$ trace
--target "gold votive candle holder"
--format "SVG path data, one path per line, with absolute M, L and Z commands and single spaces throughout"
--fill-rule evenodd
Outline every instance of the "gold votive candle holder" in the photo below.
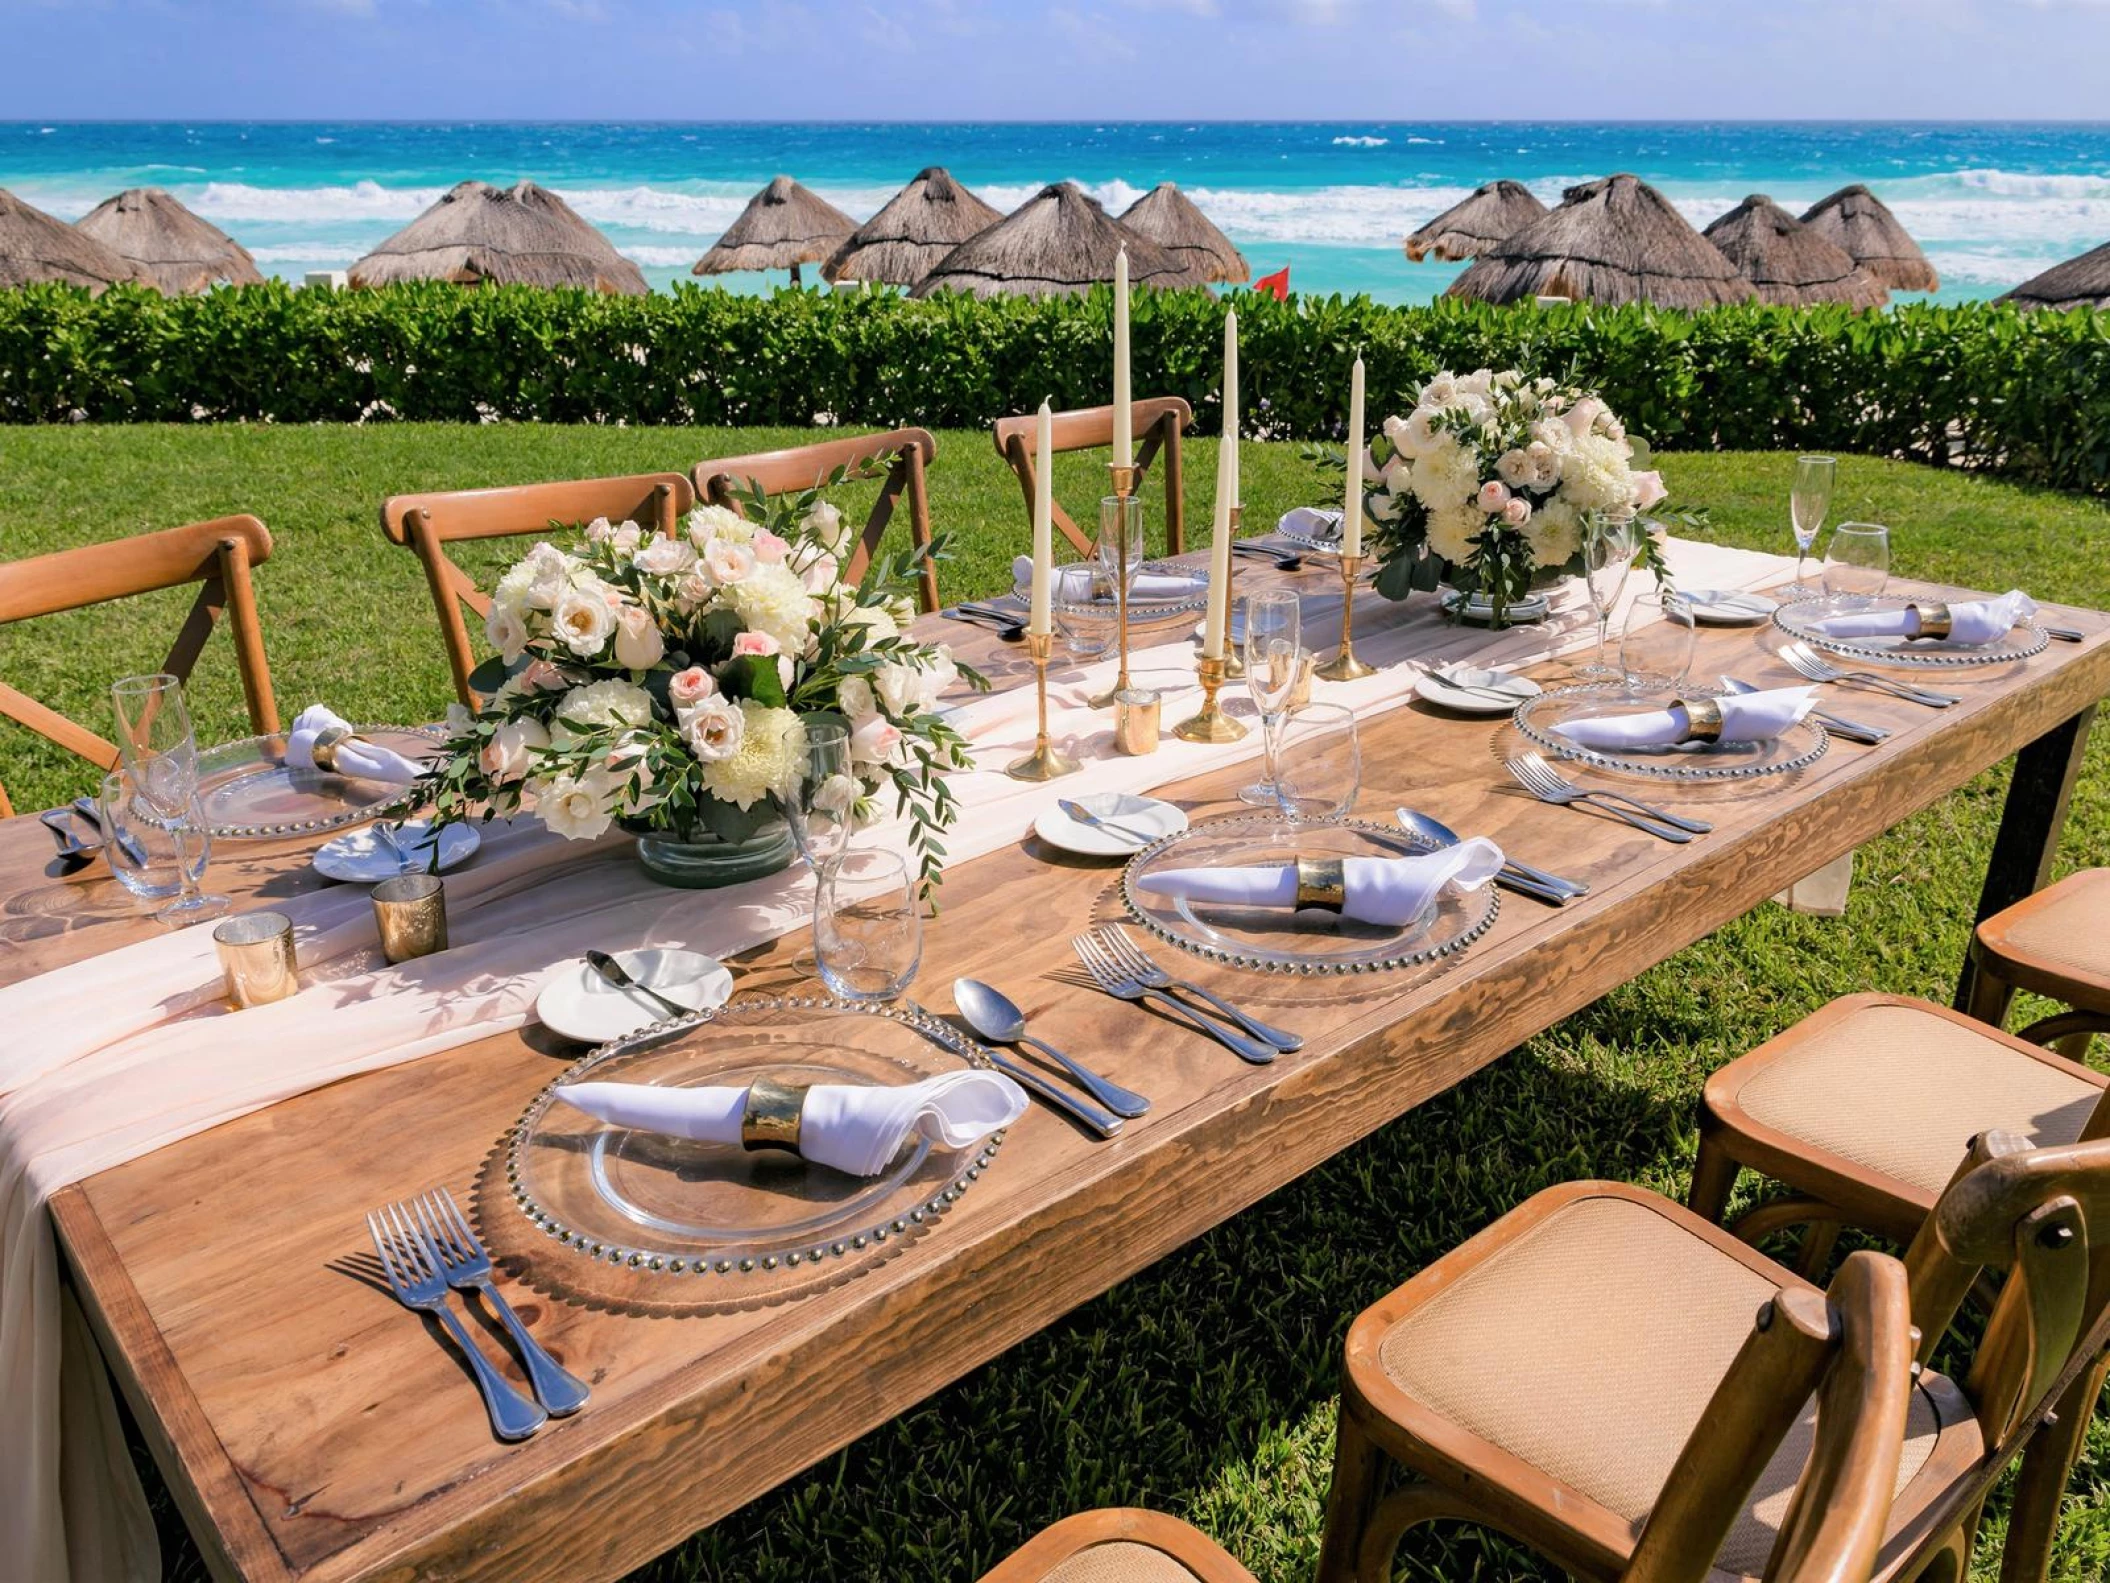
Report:
M 448 949 L 448 939 L 443 881 L 436 875 L 420 873 L 389 878 L 372 888 L 371 899 L 384 958 L 393 965 Z
M 279 911 L 257 911 L 225 919 L 213 928 L 213 938 L 230 1002 L 239 1010 L 286 999 L 299 991 L 291 918 Z
M 1154 689 L 1131 687 L 1120 690 L 1115 697 L 1115 747 L 1122 754 L 1137 756 L 1154 753 L 1158 749 L 1161 733 L 1161 695 Z

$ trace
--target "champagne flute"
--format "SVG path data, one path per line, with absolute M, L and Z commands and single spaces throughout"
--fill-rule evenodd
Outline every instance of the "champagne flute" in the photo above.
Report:
M 1244 678 L 1261 718 L 1265 778 L 1241 790 L 1240 799 L 1251 806 L 1277 807 L 1273 762 L 1273 726 L 1295 689 L 1301 656 L 1301 597 L 1292 590 L 1274 589 L 1244 598 Z
M 210 831 L 192 826 L 198 815 L 198 770 L 196 742 L 181 679 L 165 673 L 122 678 L 112 686 L 112 701 L 117 720 L 120 752 L 140 805 L 169 832 L 178 889 L 176 897 L 155 912 L 154 917 L 179 926 L 219 916 L 231 904 L 225 895 L 201 893 L 199 886 Z M 193 860 L 189 847 L 199 846 L 199 856 Z
M 1798 553 L 1794 592 L 1801 595 L 1813 594 L 1818 590 L 1804 580 L 1804 567 L 1824 523 L 1836 477 L 1836 461 L 1830 456 L 1805 455 L 1796 457 L 1791 492 L 1791 523 Z
M 807 720 L 805 773 L 789 794 L 777 799 L 801 856 L 816 874 L 847 845 L 858 786 L 850 770 L 849 728 L 845 722 L 822 717 Z
M 1585 523 L 1583 548 L 1584 580 L 1596 622 L 1596 645 L 1594 661 L 1577 668 L 1575 675 L 1588 679 L 1616 678 L 1621 672 L 1607 661 L 1609 623 L 1630 572 L 1635 546 L 1632 524 L 1592 515 Z

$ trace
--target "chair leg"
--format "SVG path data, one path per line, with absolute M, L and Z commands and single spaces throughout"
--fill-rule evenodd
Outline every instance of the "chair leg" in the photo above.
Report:
M 1703 1130 L 1700 1137 L 1688 1200 L 1688 1208 L 1709 1222 L 1720 1223 L 1740 1171 L 1740 1166 L 1716 1139 Z
M 2054 1419 L 2038 1430 L 2024 1456 L 2016 1486 L 2002 1558 L 2001 1583 L 2043 1583 L 2048 1578 L 2052 1549 L 2066 1488 L 2089 1429 L 2106 1373 L 2110 1373 L 2110 1353 L 2105 1353 L 2069 1387 L 2058 1403 Z
M 1994 966 L 1980 949 L 1974 935 L 1968 954 L 1967 986 L 1962 1009 L 1969 1016 L 1997 1030 L 2003 1029 L 2016 992 L 2013 986 L 1999 976 Z
M 1815 1198 L 1796 1196 L 1765 1203 L 1747 1213 L 1729 1228 L 1738 1239 L 1753 1245 L 1776 1232 L 1799 1225 L 1811 1225 L 1824 1220 L 1837 1220 L 1838 1212 Z
M 1337 1418 L 1336 1446 L 1321 1549 L 1315 1583 L 1357 1583 L 1360 1574 L 1356 1563 L 1377 1504 L 1388 1456 L 1365 1432 L 1345 1394 Z
M 1797 1262 L 1797 1272 L 1814 1284 L 1822 1284 L 1821 1277 L 1833 1254 L 1841 1231 L 1841 1223 L 1835 1220 L 1812 1220 L 1805 1230 Z

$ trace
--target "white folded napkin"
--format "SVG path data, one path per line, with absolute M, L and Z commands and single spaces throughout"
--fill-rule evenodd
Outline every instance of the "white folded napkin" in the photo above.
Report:
M 1433 853 L 1389 859 L 1350 857 L 1343 861 L 1345 903 L 1341 915 L 1354 921 L 1397 927 L 1418 921 L 1446 888 L 1470 892 L 1492 879 L 1506 861 L 1500 847 L 1486 838 L 1473 838 Z M 1296 903 L 1297 875 L 1294 865 L 1266 867 L 1207 867 L 1164 871 L 1143 876 L 1137 883 L 1144 892 L 1204 903 L 1239 906 L 1290 907 Z
M 340 740 L 335 751 L 336 773 L 354 778 L 407 785 L 419 777 L 421 765 L 381 745 L 357 737 Z M 313 750 L 316 738 L 325 731 L 341 727 L 349 729 L 350 724 L 325 706 L 317 704 L 304 709 L 296 719 L 288 736 L 285 764 L 300 769 L 314 768 Z
M 1206 576 L 1138 572 L 1131 577 L 1130 593 L 1131 599 L 1165 599 L 1185 597 L 1203 591 L 1207 585 Z M 1032 558 L 1021 554 L 1014 562 L 1015 585 L 1021 588 L 1030 587 L 1032 575 Z M 1098 597 L 1098 602 L 1113 603 L 1111 591 Z
M 1553 728 L 1555 732 L 1586 748 L 1605 750 L 1675 746 L 1689 739 L 1690 724 L 1682 704 L 1668 708 L 1625 715 L 1570 720 Z M 1815 702 L 1815 686 L 1767 690 L 1718 698 L 1724 721 L 1718 741 L 1728 743 L 1770 741 L 1809 713 Z
M 805 1159 L 852 1175 L 871 1176 L 886 1168 L 912 1131 L 948 1148 L 961 1149 L 1016 1121 L 1028 1105 L 1025 1091 L 1003 1073 L 973 1068 L 899 1086 L 816 1085 L 808 1090 L 802 1111 L 799 1154 Z M 739 1146 L 747 1089 L 735 1087 L 669 1087 L 611 1082 L 590 1082 L 559 1086 L 555 1095 L 584 1112 L 615 1125 L 709 1143 Z
M 1982 644 L 1996 641 L 2036 612 L 2035 602 L 2019 588 L 1996 598 L 1949 604 L 1951 630 L 1945 641 L 1960 644 Z M 1827 636 L 1838 638 L 1897 636 L 1916 639 L 1921 633 L 1917 612 L 1909 606 L 1898 610 L 1859 612 L 1835 616 L 1813 624 Z
M 1342 537 L 1343 511 L 1305 506 L 1299 506 L 1283 514 L 1278 522 L 1278 531 L 1312 541 L 1331 542 Z

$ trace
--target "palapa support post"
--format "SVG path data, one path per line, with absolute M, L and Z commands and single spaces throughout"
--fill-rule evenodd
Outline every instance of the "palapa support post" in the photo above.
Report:
M 1141 469 L 1132 463 L 1108 463 L 1113 493 L 1101 500 L 1101 544 L 1110 526 L 1115 535 L 1115 597 L 1117 609 L 1118 670 L 1113 686 L 1105 693 L 1090 700 L 1092 708 L 1111 707 L 1120 693 L 1129 689 L 1128 585 L 1130 579 L 1128 521 L 1130 506 L 1141 478 Z
M 1231 680 L 1243 679 L 1246 669 L 1241 645 L 1231 641 L 1228 629 L 1237 619 L 1237 606 L 1235 588 L 1235 566 L 1238 558 L 1235 552 L 1230 558 L 1230 564 L 1234 568 L 1226 598 L 1227 626 L 1224 657 L 1224 678 Z M 1236 540 L 1242 526 L 1242 505 L 1234 503 L 1229 508 L 1229 534 Z
M 1242 739 L 1247 733 L 1247 726 L 1222 712 L 1217 703 L 1217 696 L 1226 676 L 1225 660 L 1203 657 L 1198 660 L 1198 674 L 1204 696 L 1202 710 L 1174 728 L 1173 734 L 1183 740 L 1213 743 L 1227 743 Z
M 1026 781 L 1046 781 L 1073 773 L 1079 768 L 1078 763 L 1052 746 L 1048 726 L 1047 677 L 1053 649 L 1053 634 L 1027 632 L 1023 639 L 1029 658 L 1035 669 L 1038 712 L 1036 742 L 1033 751 L 1010 764 L 1005 771 L 1010 777 Z
M 1349 681 L 1374 674 L 1378 668 L 1360 661 L 1353 651 L 1353 597 L 1361 569 L 1366 559 L 1362 554 L 1344 554 L 1339 556 L 1343 585 L 1342 633 L 1339 650 L 1333 659 L 1318 667 L 1315 674 L 1328 681 Z

